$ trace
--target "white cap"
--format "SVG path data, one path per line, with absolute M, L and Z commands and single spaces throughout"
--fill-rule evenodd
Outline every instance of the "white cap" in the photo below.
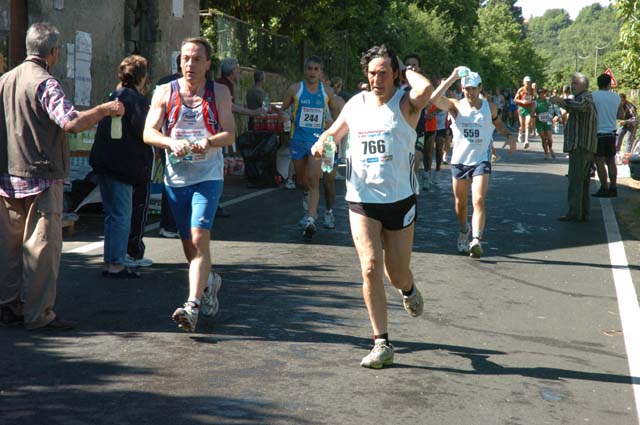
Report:
M 532 81 L 530 76 L 525 76 L 523 80 L 525 82 L 530 82 Z
M 470 72 L 468 75 L 462 78 L 462 87 L 468 87 L 470 86 L 474 87 L 478 87 L 482 82 L 481 78 L 479 74 L 475 72 Z

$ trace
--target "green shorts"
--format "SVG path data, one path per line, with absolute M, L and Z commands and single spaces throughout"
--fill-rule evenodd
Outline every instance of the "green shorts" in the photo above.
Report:
M 519 115 L 524 117 L 525 116 L 529 116 L 531 115 L 531 111 L 530 107 L 525 107 L 519 106 L 518 109 Z
M 552 127 L 548 122 L 541 121 L 537 121 L 537 119 L 535 125 L 537 132 L 539 133 L 547 131 L 551 131 Z

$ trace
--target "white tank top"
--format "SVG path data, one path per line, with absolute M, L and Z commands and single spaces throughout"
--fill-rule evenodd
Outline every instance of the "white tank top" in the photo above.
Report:
M 361 93 L 353 97 L 345 106 L 345 115 L 349 130 L 349 144 L 347 148 L 347 174 L 346 183 L 347 187 L 346 200 L 352 202 L 387 204 L 396 202 L 407 198 L 418 191 L 418 185 L 413 169 L 415 158 L 415 147 L 416 133 L 414 128 L 406 122 L 400 108 L 400 101 L 406 91 L 399 89 L 385 105 L 377 106 L 370 97 L 370 92 Z
M 164 179 L 166 185 L 173 187 L 181 187 L 212 180 L 224 180 L 224 161 L 222 148 L 210 148 L 205 154 L 194 154 L 185 156 L 180 162 L 173 164 L 169 161 L 169 151 L 166 156 Z M 170 137 L 174 139 L 201 139 L 212 135 L 207 128 L 204 120 L 202 103 L 195 107 L 191 108 L 182 103 L 175 126 L 171 130 Z
M 490 161 L 491 155 L 491 145 L 493 137 L 494 126 L 492 122 L 491 111 L 489 104 L 486 100 L 482 100 L 482 105 L 479 110 L 472 109 L 466 98 L 459 101 L 458 113 L 451 128 L 453 135 L 453 148 L 451 164 L 476 165 L 484 161 Z

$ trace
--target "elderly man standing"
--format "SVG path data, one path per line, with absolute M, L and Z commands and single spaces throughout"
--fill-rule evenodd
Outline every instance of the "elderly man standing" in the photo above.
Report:
M 86 111 L 78 112 L 66 97 L 59 82 L 48 72 L 58 61 L 60 33 L 56 28 L 45 23 L 35 23 L 27 30 L 26 41 L 27 57 L 24 62 L 0 78 L 0 191 L 0 325 L 22 324 L 28 329 L 48 328 L 67 329 L 74 327 L 77 323 L 60 319 L 53 311 L 56 295 L 56 286 L 62 250 L 62 237 L 63 183 L 69 172 L 70 162 L 65 132 L 78 133 L 91 127 L 104 117 L 124 114 L 124 105 L 117 100 L 104 103 Z
M 588 91 L 589 81 L 583 73 L 575 73 L 572 78 L 571 89 L 574 95 L 574 99 L 563 99 L 557 96 L 551 97 L 551 102 L 559 105 L 570 114 L 565 127 L 563 151 L 569 154 L 569 176 L 568 197 L 569 208 L 567 214 L 559 217 L 559 221 L 572 221 L 583 222 L 589 220 L 590 200 L 589 188 L 590 182 L 590 165 L 597 150 L 598 139 L 597 135 L 598 125 L 598 116 L 592 96 Z

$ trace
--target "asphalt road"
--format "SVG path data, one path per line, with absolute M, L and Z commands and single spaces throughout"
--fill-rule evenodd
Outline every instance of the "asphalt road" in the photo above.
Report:
M 100 278 L 102 248 L 82 252 L 82 248 L 101 239 L 101 217 L 82 214 L 74 236 L 65 241 L 57 304 L 59 316 L 81 321 L 77 330 L 66 332 L 28 332 L 20 328 L 0 328 L 0 424 L 310 424 L 435 424 L 439 425 L 492 424 L 639 424 L 633 382 L 638 392 L 640 376 L 631 376 L 613 270 L 629 274 L 638 292 L 640 248 L 622 225 L 620 232 L 630 267 L 612 266 L 605 218 L 610 206 L 615 212 L 633 193 L 621 187 L 621 198 L 593 201 L 590 223 L 560 223 L 555 218 L 565 213 L 567 160 L 561 155 L 554 161 L 544 161 L 538 141 L 529 149 L 510 156 L 503 151 L 492 175 L 487 200 L 488 219 L 484 237 L 485 256 L 477 261 L 456 253 L 457 233 L 448 167 L 442 169 L 439 186 L 420 195 L 412 269 L 426 302 L 424 315 L 414 320 L 404 312 L 399 294 L 387 286 L 390 338 L 396 349 L 395 365 L 378 371 L 361 368 L 358 363 L 371 347 L 371 331 L 360 289 L 360 270 L 349 232 L 343 182 L 338 182 L 337 229 L 320 229 L 311 242 L 303 241 L 297 222 L 301 216 L 300 191 L 247 189 L 240 178 L 228 179 L 224 199 L 231 217 L 216 220 L 212 245 L 215 269 L 223 276 L 220 313 L 212 320 L 201 319 L 196 334 L 180 332 L 169 317 L 187 296 L 187 269 L 179 242 L 157 237 L 157 229 L 147 233 L 147 256 L 155 261 L 139 281 L 120 281 Z M 638 326 L 624 329 L 631 344 Z M 637 298 L 624 300 L 637 308 Z

